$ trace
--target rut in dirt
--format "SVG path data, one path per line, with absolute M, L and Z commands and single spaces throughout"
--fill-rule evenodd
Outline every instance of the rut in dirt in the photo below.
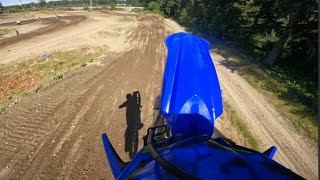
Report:
M 141 95 L 141 122 L 144 126 L 139 130 L 138 139 L 138 149 L 142 148 L 142 137 L 152 122 L 154 98 L 159 94 L 165 59 L 166 50 L 163 40 L 169 33 L 165 28 L 161 19 L 157 17 L 136 15 L 140 26 L 128 35 L 128 43 L 132 47 L 122 53 L 108 55 L 101 66 L 91 65 L 67 74 L 63 80 L 50 87 L 29 96 L 14 106 L 6 110 L 0 117 L 0 179 L 38 179 L 77 179 L 81 178 L 100 179 L 108 179 L 112 177 L 104 152 L 100 135 L 106 131 L 116 150 L 124 160 L 130 160 L 129 154 L 125 152 L 125 133 L 127 126 L 125 109 L 118 108 L 126 99 L 126 95 L 135 91 L 139 91 Z

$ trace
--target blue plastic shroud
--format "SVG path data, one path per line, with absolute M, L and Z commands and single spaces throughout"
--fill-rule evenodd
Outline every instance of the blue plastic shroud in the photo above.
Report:
M 255 179 L 267 180 L 272 179 L 303 179 L 303 178 L 270 158 L 262 153 L 236 145 L 231 145 L 227 143 L 222 139 L 218 138 L 213 140 L 208 137 L 202 136 L 183 139 L 176 142 L 171 137 L 166 145 L 156 148 L 159 154 L 175 166 L 188 173 L 200 179 Z M 134 157 L 134 158 L 120 174 L 119 171 L 120 167 L 115 164 L 110 162 L 111 159 L 117 155 L 110 154 L 106 151 L 110 166 L 116 179 L 163 179 L 174 180 L 179 178 L 169 172 L 153 160 L 153 159 L 146 146 Z M 103 134 L 103 138 L 106 148 L 110 145 L 106 134 Z M 118 161 L 114 158 L 114 162 Z
M 223 112 L 221 92 L 219 83 L 214 65 L 209 53 L 210 44 L 206 40 L 190 34 L 184 33 L 178 33 L 168 36 L 165 40 L 168 50 L 168 52 L 163 80 L 160 111 L 165 117 L 169 123 L 173 136 L 180 134 L 187 136 L 197 136 L 205 134 L 211 136 L 214 130 L 214 122 Z

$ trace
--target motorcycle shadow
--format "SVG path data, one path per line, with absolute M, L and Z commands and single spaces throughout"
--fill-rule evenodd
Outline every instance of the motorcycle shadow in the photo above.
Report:
M 126 119 L 127 127 L 124 135 L 125 141 L 125 152 L 129 154 L 130 159 L 134 159 L 132 158 L 137 154 L 139 141 L 139 130 L 143 127 L 143 123 L 141 121 L 141 112 L 140 108 L 142 107 L 141 104 L 141 96 L 139 92 L 140 91 L 135 91 L 131 94 L 127 94 L 126 97 L 127 100 L 118 107 L 122 108 L 126 107 Z

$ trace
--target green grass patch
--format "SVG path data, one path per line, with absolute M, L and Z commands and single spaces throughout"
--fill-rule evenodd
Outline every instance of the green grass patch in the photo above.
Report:
M 54 6 L 52 7 L 46 8 L 49 10 L 58 10 L 69 11 L 73 11 L 76 10 L 70 7 L 62 7 Z
M 43 88 L 57 80 L 62 79 L 64 74 L 69 71 L 84 66 L 88 63 L 91 62 L 99 57 L 104 53 L 105 49 L 103 48 L 87 48 L 83 48 L 61 52 L 52 52 L 47 60 L 41 56 L 30 59 L 22 60 L 21 62 L 4 65 L 0 67 L 0 112 L 4 111 L 6 107 L 7 107 L 18 99 L 23 98 L 27 93 L 35 92 Z
M 165 15 L 160 11 L 153 11 L 145 9 L 139 8 L 134 8 L 130 11 L 133 12 L 141 14 L 153 14 L 158 15 L 162 17 Z
M 250 131 L 243 120 L 243 119 L 240 118 L 236 111 L 232 108 L 230 104 L 226 102 L 224 102 L 224 118 L 227 118 L 231 123 L 232 127 L 236 129 L 236 131 L 239 133 L 238 138 L 240 135 L 240 139 L 243 141 L 243 145 L 252 149 L 258 150 L 260 149 L 258 140 L 255 137 Z
M 102 10 L 117 11 L 124 11 L 124 8 L 119 8 L 112 6 L 102 6 L 100 7 L 96 7 L 92 8 L 92 10 L 97 11 L 102 11 L 100 10 L 104 11 Z M 85 8 L 85 10 L 90 10 L 90 8 Z
M 15 30 L 13 29 L 2 28 L 1 30 L 0 28 L 0 38 L 12 32 L 13 31 Z
M 318 142 L 317 108 L 317 91 L 316 86 L 308 83 L 309 81 L 298 79 L 286 72 L 280 71 L 276 68 L 268 69 L 258 63 L 254 63 L 249 57 L 243 56 L 237 51 L 231 48 L 222 47 L 215 51 L 216 53 L 221 55 L 225 58 L 227 62 L 225 66 L 233 71 L 236 70 L 238 74 L 242 76 L 247 82 L 265 96 L 268 101 L 274 105 L 280 114 L 291 121 L 296 129 L 301 133 Z

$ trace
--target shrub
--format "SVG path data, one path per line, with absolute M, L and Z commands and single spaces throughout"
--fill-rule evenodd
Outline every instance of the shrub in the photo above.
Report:
M 160 11 L 160 4 L 156 2 L 152 1 L 148 3 L 148 5 L 147 9 L 151 11 L 158 12 Z

